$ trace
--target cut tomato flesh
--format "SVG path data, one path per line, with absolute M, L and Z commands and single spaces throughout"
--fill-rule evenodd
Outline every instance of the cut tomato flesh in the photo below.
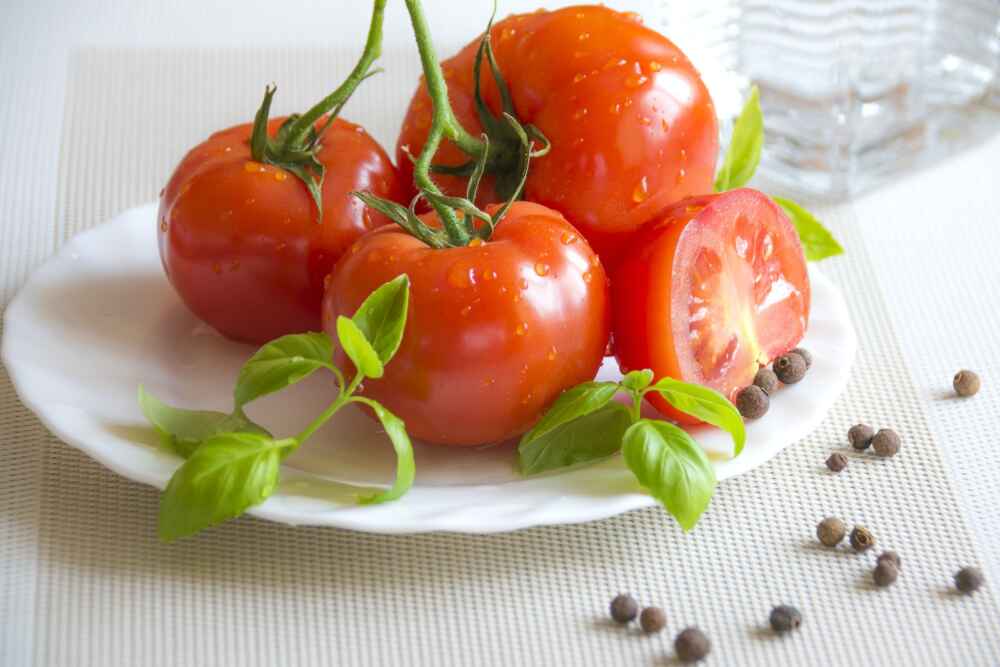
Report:
M 804 335 L 809 316 L 810 292 L 806 265 L 797 234 L 784 213 L 766 196 L 754 190 L 743 189 L 676 203 L 639 234 L 631 256 L 613 280 L 616 353 L 624 369 L 652 368 L 657 377 L 668 376 L 712 387 L 730 398 L 752 382 L 758 368 L 795 346 Z M 658 408 L 684 422 L 693 420 L 673 411 L 659 396 L 649 395 Z M 646 314 L 637 317 L 623 312 L 626 308 L 642 308 Z

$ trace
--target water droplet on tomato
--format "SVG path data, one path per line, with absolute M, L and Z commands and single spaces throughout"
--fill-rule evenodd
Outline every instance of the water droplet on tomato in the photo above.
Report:
M 626 108 L 631 107 L 633 103 L 633 98 L 632 100 L 631 96 L 626 96 L 625 100 L 624 101 L 624 107 Z
M 461 262 L 452 266 L 448 273 L 448 281 L 450 285 L 460 288 L 465 288 L 475 284 L 475 275 L 473 269 L 469 266 Z
M 640 119 L 640 124 L 647 126 L 651 124 L 651 120 L 650 118 L 646 116 L 642 116 Z
M 516 29 L 507 27 L 503 29 L 500 36 L 500 41 L 504 41 L 508 40 L 516 34 Z
M 483 245 L 484 243 L 483 239 L 476 237 L 469 241 L 468 246 L 471 247 L 478 247 Z
M 528 329 L 527 323 L 522 322 L 517 325 L 515 329 L 515 334 L 518 336 L 524 336 Z
M 578 240 L 578 237 L 575 233 L 567 231 L 562 234 L 561 238 L 561 242 L 566 245 L 572 244 Z
M 676 183 L 679 184 L 685 179 L 686 175 L 686 171 L 683 167 L 679 169 L 678 174 L 676 179 Z
M 223 151 L 227 153 L 232 151 L 232 147 L 230 146 L 226 146 Z
M 460 312 L 463 317 L 466 317 L 471 313 L 472 307 L 471 305 L 468 305 L 463 308 L 462 308 Z
M 323 283 L 324 289 L 325 290 L 329 289 L 329 287 L 332 281 L 332 274 L 329 274 L 324 277 Z
M 632 195 L 632 202 L 639 203 L 645 200 L 648 196 L 648 184 L 647 179 L 644 175 L 634 188 Z
M 680 160 L 682 161 L 686 161 L 687 159 L 687 153 L 686 149 L 682 148 L 680 150 Z
M 661 118 L 661 127 L 664 132 L 665 132 L 669 131 L 670 127 L 669 123 L 666 118 Z
M 520 289 L 525 290 L 528 288 L 528 282 L 525 278 L 521 278 L 518 283 L 520 288 Z
M 534 265 L 534 269 L 537 275 L 542 276 L 546 276 L 550 270 L 550 266 L 547 264 L 542 262 L 538 262 Z
M 285 181 L 288 177 L 288 173 L 282 170 L 278 170 L 274 172 L 274 176 L 275 180 L 280 182 Z
M 555 360 L 558 352 L 556 347 L 552 346 L 549 351 L 547 356 L 548 360 L 552 361 Z
M 166 232 L 168 229 L 168 223 L 165 217 L 164 216 L 161 220 L 159 227 L 162 232 Z
M 622 107 L 620 103 L 617 103 L 610 107 L 610 109 L 611 113 L 615 114 L 619 114 L 621 111 Z
M 249 173 L 257 173 L 266 171 L 266 167 L 261 163 L 251 160 L 244 162 L 244 170 Z
M 584 41 L 590 38 L 590 33 L 586 32 L 581 32 L 578 36 L 579 41 Z
M 591 271 L 585 271 L 582 276 L 584 281 L 584 282 L 588 284 L 592 282 L 593 276 Z
M 573 83 L 578 83 L 583 80 L 587 77 L 587 74 L 583 73 L 578 73 L 574 76 L 573 81 Z
M 631 88 L 635 88 L 640 86 L 645 83 L 649 79 L 645 75 L 639 74 L 633 74 L 626 77 L 625 82 L 626 87 Z
M 657 61 L 650 61 L 648 65 L 649 69 L 653 72 L 657 72 L 661 70 L 663 66 Z
M 489 282 L 495 280 L 499 275 L 493 270 L 487 270 L 480 273 L 484 281 Z
M 530 391 L 524 398 L 521 402 L 524 405 L 528 405 L 531 401 L 533 397 L 533 395 Z
M 585 106 L 576 111 L 573 115 L 573 120 L 579 120 L 588 114 L 588 110 Z

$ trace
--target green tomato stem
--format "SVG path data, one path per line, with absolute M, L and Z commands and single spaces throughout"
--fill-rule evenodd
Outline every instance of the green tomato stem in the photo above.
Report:
M 486 151 L 486 144 L 468 133 L 457 120 L 451 107 L 443 72 L 433 46 L 429 27 L 420 0 L 405 0 L 407 6 L 425 77 L 428 92 L 432 102 L 433 109 L 431 126 L 423 148 L 415 163 L 414 180 L 419 188 L 437 194 L 442 193 L 430 177 L 431 164 L 443 137 L 451 140 L 464 152 L 473 157 L 481 157 Z M 430 201 L 440 218 L 452 245 L 460 246 L 467 245 L 471 237 L 471 224 L 464 225 L 460 223 L 453 209 L 439 202 Z
M 630 414 L 633 422 L 637 422 L 641 417 L 641 406 L 644 392 L 640 391 L 635 391 L 629 390 L 632 398 L 632 404 L 629 409 Z
M 297 445 L 301 445 L 321 427 L 342 407 L 350 401 L 352 395 L 365 377 L 360 373 L 356 373 L 350 384 L 346 390 L 342 390 L 336 399 L 311 423 L 300 433 L 295 438 Z
M 370 69 L 375 60 L 381 55 L 383 20 L 387 0 L 374 0 L 373 12 L 364 51 L 351 73 L 338 88 L 295 120 L 288 133 L 291 145 L 300 145 L 311 127 L 325 114 L 343 105 L 350 97 L 362 81 L 370 75 Z

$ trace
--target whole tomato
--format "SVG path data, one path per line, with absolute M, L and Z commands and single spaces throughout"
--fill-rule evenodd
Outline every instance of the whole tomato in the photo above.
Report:
M 711 387 L 731 399 L 742 388 L 751 384 L 758 369 L 797 345 L 806 330 L 810 309 L 810 287 L 806 263 L 797 233 L 785 213 L 767 196 L 753 189 L 739 189 L 723 193 L 691 198 L 672 205 L 637 234 L 626 258 L 612 276 L 613 327 L 616 356 L 623 372 L 650 367 L 657 378 L 666 376 Z M 659 410 L 683 423 L 697 423 L 696 419 L 674 410 L 663 398 L 653 392 L 646 395 Z
M 597 255 L 559 213 L 536 204 L 516 202 L 488 241 L 474 240 L 469 246 L 434 249 L 394 225 L 381 228 L 357 240 L 331 274 L 323 304 L 324 329 L 335 335 L 336 316 L 352 314 L 368 294 L 383 283 L 405 272 L 411 281 L 409 314 L 402 343 L 381 379 L 365 381 L 362 393 L 376 400 L 404 420 L 409 434 L 428 442 L 452 445 L 474 445 L 499 442 L 526 432 L 562 390 L 593 378 L 602 360 L 610 326 L 607 277 Z M 433 225 L 436 214 L 425 214 L 422 219 Z M 346 363 L 342 352 L 337 363 Z
M 585 235 L 609 269 L 616 263 L 630 234 L 665 206 L 684 197 L 711 191 L 718 149 L 718 129 L 714 107 L 701 78 L 684 54 L 668 38 L 640 24 L 638 16 L 590 5 L 511 16 L 493 25 L 490 36 L 499 67 L 508 84 L 518 120 L 536 126 L 551 143 L 551 152 L 533 162 L 524 198 L 558 210 Z M 475 105 L 473 65 L 479 44 L 479 39 L 442 64 L 456 118 L 473 136 L 483 131 Z M 410 103 L 397 144 L 397 163 L 404 178 L 409 179 L 413 169 L 407 153 L 420 154 L 431 123 L 432 103 L 422 83 Z M 480 79 L 486 104 L 496 113 L 502 106 L 490 69 L 484 63 Z M 469 160 L 455 145 L 444 142 L 435 163 L 455 166 Z M 452 196 L 464 193 L 464 178 L 439 174 L 436 179 Z M 481 190 L 480 202 L 497 202 L 489 177 Z
M 231 339 L 260 344 L 282 335 L 319 329 L 323 281 L 346 248 L 365 232 L 388 221 L 380 214 L 367 208 L 350 193 L 365 189 L 388 199 L 401 200 L 408 194 L 388 155 L 362 127 L 337 118 L 324 134 L 316 157 L 326 168 L 322 189 L 322 220 L 317 220 L 317 208 L 304 183 L 285 169 L 252 160 L 249 142 L 252 124 L 243 124 L 216 133 L 190 151 L 180 162 L 161 194 L 158 218 L 160 255 L 168 277 L 187 306 L 200 318 Z M 268 123 L 268 133 L 273 136 L 284 120 L 277 117 Z

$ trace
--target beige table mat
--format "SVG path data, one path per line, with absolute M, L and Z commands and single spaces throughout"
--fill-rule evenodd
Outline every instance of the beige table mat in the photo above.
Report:
M 851 214 L 842 210 L 828 220 L 849 250 L 823 267 L 846 292 L 862 349 L 848 390 L 819 429 L 762 468 L 723 484 L 699 528 L 685 536 L 661 510 L 649 509 L 586 525 L 542 528 L 495 536 L 450 535 L 380 536 L 323 528 L 293 528 L 246 518 L 177 544 L 163 546 L 155 538 L 156 491 L 116 476 L 49 435 L 17 401 L 5 373 L 0 382 L 0 665 L 350 665 L 671 664 L 670 638 L 683 626 L 696 623 L 709 634 L 715 647 L 710 664 L 743 665 L 995 665 L 1000 663 L 1000 611 L 989 590 L 968 598 L 950 593 L 952 573 L 978 559 L 885 312 L 868 255 Z M 302 108 L 337 82 L 349 59 L 338 51 L 93 51 L 80 52 L 71 63 L 56 220 L 3 220 L 0 234 L 17 241 L 0 246 L 0 285 L 5 303 L 34 267 L 67 238 L 123 209 L 152 199 L 186 146 L 253 113 L 265 82 L 279 81 L 278 111 Z M 820 548 L 813 537 L 816 522 L 828 514 L 868 525 L 884 546 L 902 553 L 904 574 L 891 590 L 874 590 L 868 581 L 876 553 L 861 556 Z M 905 442 L 900 456 L 889 462 L 854 456 L 841 476 L 828 475 L 822 463 L 832 449 L 844 450 L 845 429 L 858 420 L 897 428 Z M 378 138 L 390 144 L 411 86 L 395 90 L 384 76 L 367 84 L 346 115 L 367 124 Z M 666 608 L 668 631 L 651 638 L 613 627 L 605 619 L 607 601 L 621 590 Z M 779 640 L 764 630 L 769 609 L 782 601 L 800 607 L 806 620 L 799 634 Z M 410 53 L 389 53 L 384 65 L 415 75 L 416 62 Z

